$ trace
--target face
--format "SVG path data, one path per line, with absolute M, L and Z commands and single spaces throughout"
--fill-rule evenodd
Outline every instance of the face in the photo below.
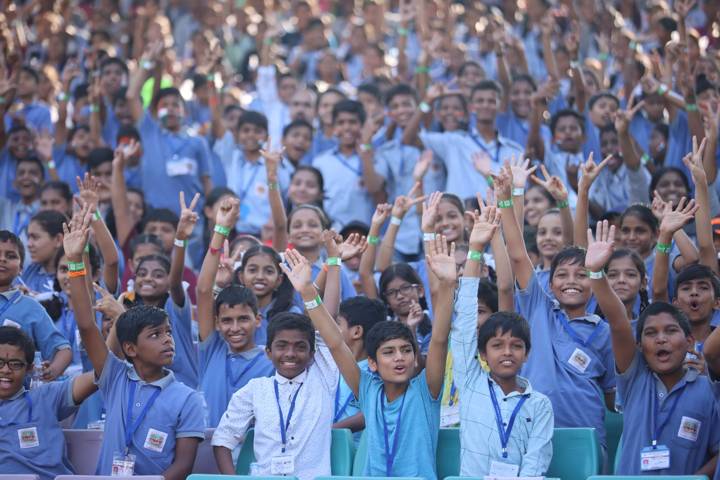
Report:
M 90 174 L 94 177 L 99 180 L 99 184 L 98 193 L 100 202 L 110 202 L 111 198 L 111 188 L 110 190 L 112 175 L 112 162 L 104 162 L 90 169 Z
M 105 66 L 101 72 L 101 78 L 100 80 L 102 89 L 105 94 L 111 96 L 117 93 L 124 83 L 124 72 L 120 65 L 114 63 Z
M 340 67 L 337 58 L 331 53 L 325 53 L 319 60 L 317 66 L 318 77 L 326 81 L 334 83 L 340 74 Z
M 173 361 L 175 352 L 174 341 L 170 324 L 167 320 L 157 326 L 153 327 L 146 327 L 139 333 L 136 344 L 128 342 L 123 342 L 123 349 L 127 357 L 131 358 L 135 362 L 158 367 L 168 367 Z
M 292 128 L 283 139 L 283 146 L 288 159 L 294 162 L 299 162 L 302 158 L 310 149 L 312 142 L 312 132 L 308 128 L 299 126 L 301 127 Z
M 564 116 L 557 120 L 554 136 L 555 142 L 562 151 L 575 153 L 579 151 L 584 141 L 584 137 L 581 126 L 578 119 L 572 116 Z
M 333 127 L 335 136 L 337 137 L 341 145 L 346 146 L 354 146 L 360 136 L 362 125 L 357 115 L 347 112 L 340 112 L 336 118 Z
M 650 155 L 655 159 L 664 158 L 666 148 L 667 140 L 664 135 L 657 131 L 658 130 L 653 130 L 650 135 L 649 150 Z
M 71 148 L 75 155 L 79 158 L 85 158 L 88 156 L 94 145 L 91 137 L 89 131 L 84 128 L 79 128 L 81 129 L 76 130 L 72 138 L 71 143 Z
M 267 138 L 267 132 L 263 127 L 248 123 L 243 123 L 238 129 L 238 142 L 246 152 L 259 152 Z
M 398 338 L 383 342 L 378 348 L 376 352 L 376 361 L 369 357 L 368 364 L 371 370 L 378 373 L 384 382 L 399 384 L 407 383 L 414 374 L 416 363 L 415 351 L 411 342 L 405 339 Z
M 398 316 L 407 316 L 412 305 L 418 304 L 420 299 L 423 295 L 421 285 L 413 284 L 402 278 L 397 277 L 389 281 L 385 289 L 384 295 L 390 308 Z
M 157 236 L 162 241 L 164 252 L 171 252 L 173 247 L 173 242 L 176 230 L 170 222 L 150 221 L 144 227 L 143 233 Z
M 362 327 L 358 326 L 350 326 L 347 320 L 343 315 L 339 314 L 337 317 L 337 323 L 343 337 L 343 339 L 346 345 L 351 345 L 357 338 L 362 336 Z
M 611 287 L 624 304 L 634 304 L 641 289 L 646 287 L 647 281 L 642 275 L 631 258 L 626 256 L 611 261 L 608 266 L 607 277 Z
M 23 162 L 18 164 L 16 171 L 16 176 L 13 182 L 14 185 L 23 199 L 35 199 L 43 180 L 42 174 L 43 174 L 42 170 L 39 165 L 33 162 Z
M 37 89 L 38 84 L 34 77 L 29 73 L 21 69 L 18 76 L 17 89 L 17 96 L 24 97 L 34 95 Z
M 465 67 L 461 76 L 458 77 L 458 84 L 462 90 L 468 92 L 484 78 L 484 72 L 479 66 L 471 64 L 465 65 Z
M 184 107 L 182 99 L 176 95 L 166 95 L 159 100 L 157 106 L 158 117 L 164 126 L 171 131 L 176 131 L 180 129 L 184 115 Z
M 254 337 L 256 329 L 261 325 L 261 317 L 253 313 L 252 308 L 245 304 L 230 306 L 227 304 L 221 304 L 219 308 L 216 324 L 217 329 L 230 347 L 231 351 L 235 353 L 245 351 L 254 345 Z
M 362 91 L 358 93 L 357 98 L 361 103 L 367 115 L 371 117 L 378 112 L 383 110 L 383 107 L 378 99 L 374 96 L 366 92 Z
M 23 130 L 21 131 L 17 131 L 8 137 L 8 149 L 13 156 L 17 159 L 23 159 L 28 156 L 32 143 L 32 138 L 29 132 Z
M 510 330 L 502 334 L 499 328 L 494 337 L 490 338 L 485 346 L 485 351 L 480 354 L 482 359 L 487 362 L 493 376 L 502 379 L 511 379 L 515 377 L 524 363 L 527 359 L 528 354 L 525 343 L 522 339 L 512 336 Z
M 555 270 L 551 282 L 551 288 L 553 293 L 563 308 L 571 308 L 569 309 L 584 307 L 587 303 L 591 294 L 590 281 L 587 276 L 587 272 L 583 264 L 579 264 L 561 263 Z
M 28 227 L 28 239 L 27 246 L 30 253 L 32 262 L 37 263 L 44 264 L 52 260 L 62 244 L 63 235 L 59 234 L 53 237 L 37 222 L 31 221 Z
M 461 124 L 465 122 L 467 115 L 461 99 L 458 95 L 452 95 L 441 98 L 439 106 L 437 110 L 437 115 L 441 124 L 442 124 L 444 131 L 453 131 L 461 129 Z
M 123 100 L 117 100 L 114 105 L 114 111 L 115 115 L 119 122 L 121 126 L 129 126 L 133 125 L 133 116 L 130 102 Z
M 146 256 L 164 254 L 156 245 L 148 243 L 137 245 L 133 254 L 132 262 L 133 264 L 133 270 L 136 270 L 140 259 Z
M 548 198 L 541 192 L 539 188 L 531 188 L 526 191 L 524 202 L 525 219 L 528 224 L 533 227 L 537 226 L 543 213 L 552 207 Z
M 315 202 L 321 198 L 323 193 L 320 189 L 320 186 L 317 178 L 315 174 L 307 170 L 299 170 L 293 175 L 288 193 L 289 198 L 294 205 L 298 205 Z
M 493 90 L 481 90 L 474 93 L 471 100 L 472 109 L 476 114 L 478 122 L 494 122 L 499 108 L 499 96 L 497 92 Z
M 446 236 L 448 242 L 461 241 L 463 237 L 463 233 L 464 225 L 462 212 L 452 203 L 445 200 L 441 200 L 438 207 L 438 214 L 435 227 L 436 233 L 441 234 Z
M 71 211 L 71 205 L 58 191 L 51 188 L 48 188 L 41 193 L 40 200 L 41 206 L 40 211 L 56 211 L 65 215 Z
M 308 89 L 304 89 L 296 92 L 292 97 L 290 104 L 290 116 L 292 120 L 296 120 L 301 119 L 310 122 L 312 122 L 315 116 L 315 108 L 316 98 L 314 93 Z
M 664 201 L 668 201 L 672 203 L 673 207 L 677 206 L 681 198 L 688 195 L 688 192 L 684 182 L 680 174 L 673 171 L 669 171 L 662 176 L 657 183 L 656 189 Z
M 611 155 L 611 158 L 607 165 L 611 171 L 616 171 L 621 166 L 622 162 L 618 134 L 613 131 L 608 131 L 601 134 L 600 138 L 601 154 L 603 158 Z
M 305 333 L 298 330 L 281 330 L 276 333 L 270 346 L 265 349 L 277 372 L 284 377 L 290 379 L 294 378 L 300 374 L 306 369 L 313 357 L 314 352 L 311 349 L 310 343 Z
M 332 125 L 332 110 L 335 104 L 344 98 L 336 92 L 332 92 L 324 94 L 320 99 L 318 106 L 318 116 L 320 120 L 323 127 Z
M 715 297 L 715 293 L 710 279 L 702 278 L 683 282 L 678 287 L 674 304 L 686 314 L 691 323 L 700 323 L 709 321 L 712 317 L 714 308 L 718 307 L 718 302 Z
M 169 274 L 162 264 L 154 260 L 148 260 L 141 263 L 136 272 L 135 279 L 135 290 L 140 297 L 145 300 L 155 300 L 160 298 L 169 292 L 170 283 L 169 280 Z
M 298 87 L 297 82 L 293 77 L 283 77 L 278 83 L 278 94 L 282 102 L 286 104 L 289 104 Z
M 618 106 L 617 102 L 611 98 L 603 97 L 596 101 L 589 113 L 591 120 L 595 126 L 600 127 L 610 124 L 613 120 L 614 115 L 617 110 Z
M 0 370 L 0 399 L 4 400 L 10 398 L 20 390 L 26 376 L 31 370 L 32 366 L 27 364 L 24 353 L 18 346 L 7 344 L 0 344 L 0 360 L 4 361 L 5 365 Z
M 140 221 L 144 213 L 144 204 L 143 197 L 139 193 L 131 191 L 127 193 L 127 201 L 129 214 L 132 222 L 136 223 Z
M 691 336 L 686 335 L 676 320 L 668 313 L 659 313 L 661 314 L 647 317 L 641 335 L 640 348 L 648 365 L 652 371 L 660 375 L 674 373 L 683 368 L 686 353 L 692 349 L 694 341 Z
M 538 224 L 538 228 L 536 237 L 538 249 L 544 260 L 550 261 L 558 254 L 564 245 L 562 225 L 560 215 L 555 213 L 543 215 Z
M 661 96 L 657 95 L 649 95 L 645 97 L 643 109 L 647 116 L 650 121 L 655 123 L 661 120 L 663 116 L 664 108 L 665 110 L 665 104 Z
M 291 219 L 289 229 L 289 240 L 298 248 L 303 249 L 312 249 L 316 248 L 320 245 L 323 226 L 321 220 L 316 212 L 306 207 L 295 212 Z
M 15 244 L 8 241 L 0 241 L 0 286 L 9 286 L 15 278 L 19 275 L 22 265 L 18 248 Z
M 531 98 L 533 91 L 531 84 L 526 81 L 517 81 L 512 84 L 509 94 L 510 105 L 514 113 L 520 118 L 528 118 L 531 110 Z
M 484 324 L 493 312 L 492 310 L 486 303 L 479 299 L 478 301 L 477 324 L 478 327 L 483 324 Z
M 388 114 L 392 121 L 402 128 L 406 126 L 408 122 L 413 115 L 416 109 L 416 103 L 414 98 L 410 95 L 395 95 L 390 101 L 388 105 Z
M 635 215 L 626 215 L 621 226 L 621 241 L 624 248 L 627 248 L 637 253 L 642 259 L 646 258 L 651 252 L 656 240 L 656 235 L 652 230 L 649 225 L 642 221 Z
M 247 261 L 244 269 L 241 273 L 242 284 L 251 289 L 258 299 L 265 298 L 272 295 L 279 286 L 282 281 L 282 275 L 277 265 L 269 255 L 261 253 L 262 254 L 255 255 Z
M 239 119 L 242 114 L 242 110 L 238 108 L 234 108 L 226 112 L 222 119 L 222 123 L 225 128 L 232 131 L 236 128 Z
M 56 272 L 56 277 L 62 291 L 64 293 L 69 297 L 71 296 L 70 283 L 68 273 L 68 260 L 66 256 L 62 256 L 59 261 Z

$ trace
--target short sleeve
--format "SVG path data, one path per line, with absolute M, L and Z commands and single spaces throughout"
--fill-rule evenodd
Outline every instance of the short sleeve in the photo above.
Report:
M 109 351 L 100 376 L 95 382 L 105 398 L 112 398 L 113 389 L 119 387 L 118 379 L 122 378 L 123 375 L 126 375 L 127 367 L 115 354 Z
M 210 149 L 207 142 L 204 138 L 200 137 L 195 137 L 197 144 L 198 175 L 201 177 L 211 175 Z
M 204 420 L 203 401 L 202 403 L 201 393 L 193 390 L 188 397 L 180 413 L 178 424 L 176 430 L 178 438 L 189 437 L 195 437 L 204 439 L 204 431 L 206 427 Z
M 518 288 L 516 297 L 521 316 L 526 317 L 532 328 L 533 320 L 537 315 L 536 309 L 549 313 L 552 307 L 552 303 L 550 299 L 543 289 L 538 280 L 537 275 L 534 271 L 525 289 Z
M 56 328 L 45 310 L 38 304 L 33 305 L 31 316 L 32 315 L 38 318 L 33 323 L 33 338 L 38 348 L 42 353 L 43 360 L 51 361 L 58 350 L 69 349 L 71 345 Z
M 447 151 L 447 143 L 451 140 L 448 134 L 436 132 L 429 132 L 422 130 L 419 135 L 421 140 L 426 148 L 431 150 L 438 159 L 445 163 Z
M 253 379 L 249 383 L 233 394 L 226 410 L 222 415 L 219 423 L 215 431 L 211 442 L 213 447 L 224 447 L 232 451 L 241 442 L 254 419 L 253 396 L 253 389 L 259 379 Z

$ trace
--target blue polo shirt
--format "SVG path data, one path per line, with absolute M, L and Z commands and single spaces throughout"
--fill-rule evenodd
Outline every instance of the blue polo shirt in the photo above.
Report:
M 499 134 L 505 137 L 521 146 L 526 145 L 529 132 L 529 120 L 518 117 L 510 106 L 506 111 L 502 112 L 497 115 L 497 126 Z M 541 125 L 540 130 L 541 137 L 547 146 L 551 140 L 551 133 L 548 125 Z
M 362 475 L 369 476 L 419 477 L 428 480 L 436 480 L 436 454 L 440 420 L 440 411 L 441 395 L 433 399 L 426 380 L 425 370 L 411 379 L 405 394 L 389 402 L 385 396 L 382 380 L 379 375 L 360 369 L 359 404 L 365 418 L 365 431 L 367 446 L 367 456 Z M 391 473 L 386 471 L 386 455 L 384 431 L 384 423 L 387 424 L 389 446 L 397 441 L 397 450 Z
M 253 378 L 271 376 L 274 372 L 274 367 L 261 346 L 256 346 L 244 352 L 232 353 L 226 341 L 218 331 L 213 331 L 211 335 L 200 343 L 200 374 L 201 378 L 200 389 L 204 393 L 208 408 L 209 427 L 216 428 L 223 414 L 227 409 L 230 400 L 233 394 L 248 383 Z
M 261 316 L 261 325 L 255 330 L 254 340 L 256 345 L 266 345 L 267 341 L 267 329 L 269 320 L 268 315 L 275 305 L 275 298 L 269 304 L 264 307 L 260 308 L 258 312 Z M 304 309 L 298 306 L 304 304 L 301 302 L 298 304 L 292 303 L 285 312 L 302 314 Z
M 55 274 L 48 273 L 42 265 L 32 262 L 24 270 L 22 274 L 22 280 L 31 291 L 39 293 L 48 293 L 54 291 Z
M 150 384 L 141 380 L 132 366 L 118 359 L 113 353 L 109 351 L 103 370 L 97 383 L 106 401 L 107 413 L 103 442 L 96 473 L 98 475 L 110 475 L 114 452 L 124 452 L 126 447 L 125 439 L 126 423 L 130 418 L 135 423 L 151 397 L 160 388 L 159 393 L 132 436 L 128 451 L 136 457 L 134 475 L 160 475 L 171 465 L 175 457 L 176 438 L 193 438 L 204 439 L 204 415 L 201 394 L 180 382 L 175 380 L 174 374 L 170 371 L 162 378 Z M 136 385 L 133 404 L 128 412 L 128 404 L 132 384 Z
M 42 352 L 42 360 L 51 361 L 57 350 L 70 348 L 69 343 L 56 328 L 45 310 L 37 301 L 30 297 L 22 294 L 15 296 L 20 290 L 12 290 L 0 293 L 0 326 L 13 326 L 22 330 L 31 337 L 37 350 Z
M 16 202 L 20 200 L 20 196 L 13 184 L 16 174 L 17 160 L 9 151 L 7 146 L 0 151 L 0 197 Z
M 596 428 L 601 444 L 606 446 L 604 425 L 605 405 L 604 394 L 614 391 L 616 386 L 614 361 L 608 324 L 593 314 L 571 319 L 560 309 L 559 304 L 546 293 L 534 272 L 526 289 L 517 291 L 518 312 L 529 321 L 531 329 L 532 348 L 527 362 L 522 369 L 522 375 L 528 379 L 536 390 L 548 396 L 553 404 L 556 427 L 583 427 Z M 584 357 L 586 362 L 577 362 Z
M 78 189 L 76 179 L 78 176 L 82 179 L 87 171 L 87 165 L 67 150 L 67 144 L 62 144 L 54 146 L 52 154 L 53 158 L 56 164 L 56 169 L 59 179 L 68 184 L 74 193 L 78 193 Z
M 59 475 L 73 475 L 73 468 L 67 457 L 65 440 L 60 422 L 78 410 L 72 398 L 72 379 L 61 382 L 53 382 L 44 384 L 32 390 L 21 389 L 9 399 L 0 401 L 0 466 L 2 474 L 36 474 L 43 480 L 50 480 Z
M 694 369 L 687 369 L 682 379 L 668 391 L 657 375 L 650 369 L 641 351 L 637 351 L 630 367 L 618 377 L 618 386 L 622 396 L 623 410 L 623 445 L 616 475 L 692 475 L 717 453 L 720 440 L 720 418 L 708 377 L 702 376 Z M 666 446 L 670 451 L 670 468 L 642 473 L 640 466 L 641 449 L 652 446 L 653 425 L 658 425 L 668 418 L 657 439 L 657 444 Z M 653 416 L 657 405 L 659 419 Z
M 319 156 L 329 150 L 337 148 L 338 144 L 337 140 L 334 136 L 330 137 L 325 137 L 323 132 L 319 129 L 315 134 L 312 142 L 311 149 L 309 153 L 311 162 L 312 164 L 312 159 Z
M 193 342 L 192 327 L 192 307 L 189 299 L 186 294 L 184 304 L 182 307 L 175 304 L 172 299 L 172 295 L 168 295 L 164 308 L 170 319 L 170 324 L 172 329 L 175 346 L 175 356 L 170 369 L 174 372 L 176 379 L 194 390 L 198 385 L 198 364 L 197 351 Z
M 11 115 L 7 112 L 4 119 L 5 123 L 5 131 L 7 131 L 12 127 L 14 117 L 20 117 L 24 118 L 26 125 L 37 132 L 42 131 L 54 132 L 54 127 L 49 108 L 44 104 L 33 100 L 32 103 L 25 105 Z

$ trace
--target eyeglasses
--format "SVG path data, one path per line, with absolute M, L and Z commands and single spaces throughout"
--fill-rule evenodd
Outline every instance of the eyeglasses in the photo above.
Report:
M 27 363 L 20 360 L 7 360 L 0 359 L 0 369 L 4 368 L 6 365 L 13 371 L 17 371 L 21 370 L 27 366 Z
M 418 288 L 418 284 L 409 284 L 411 285 L 406 285 L 396 289 L 385 290 L 385 297 L 389 298 L 398 296 L 399 293 L 405 296 L 409 295 L 412 291 Z

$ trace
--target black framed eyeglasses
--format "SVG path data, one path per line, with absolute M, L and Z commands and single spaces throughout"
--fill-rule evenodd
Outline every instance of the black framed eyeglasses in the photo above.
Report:
M 409 284 L 396 289 L 390 289 L 385 291 L 385 297 L 388 298 L 395 297 L 399 294 L 406 296 L 410 294 L 413 290 L 418 288 L 419 285 L 415 284 Z
M 18 371 L 24 369 L 28 365 L 26 362 L 19 360 L 13 360 L 15 359 L 8 360 L 0 359 L 0 369 L 4 368 L 6 365 L 13 371 Z

